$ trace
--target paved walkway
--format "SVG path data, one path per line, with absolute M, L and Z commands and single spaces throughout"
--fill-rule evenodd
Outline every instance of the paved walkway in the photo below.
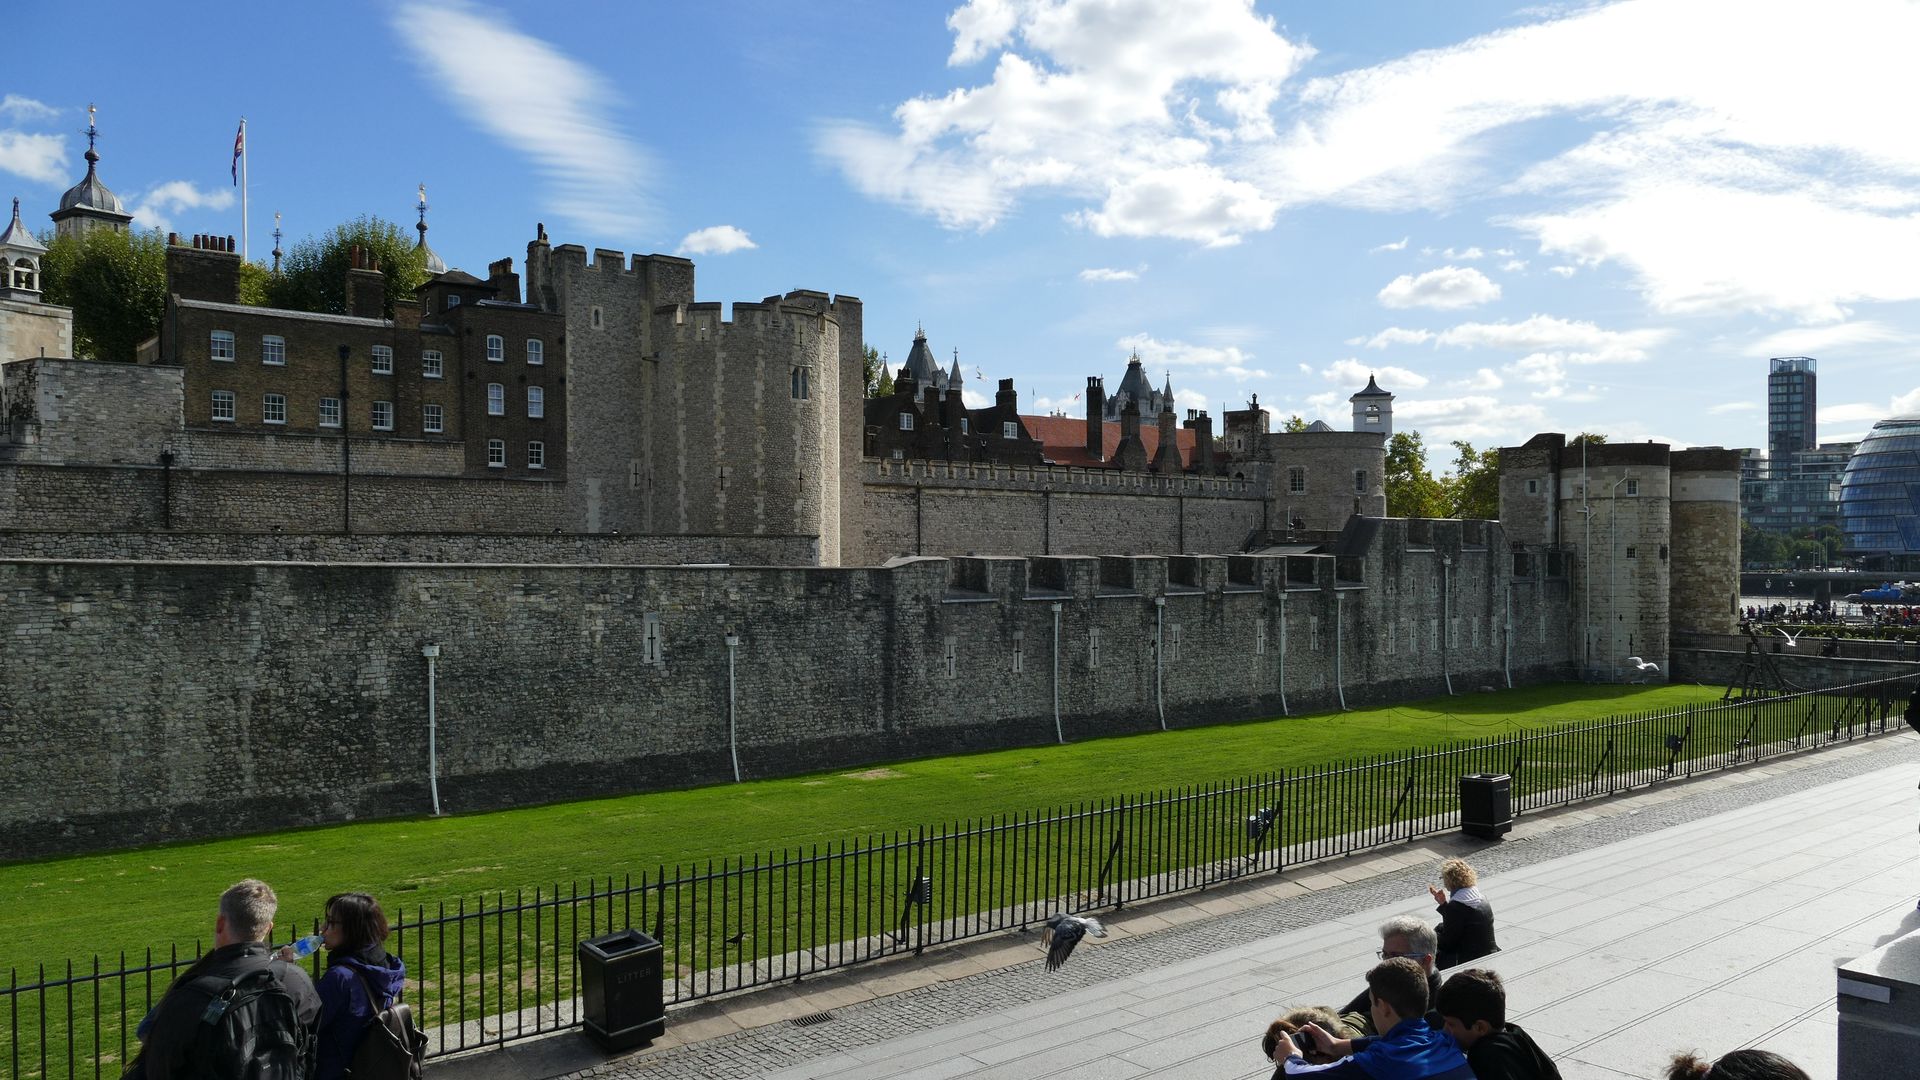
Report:
M 577 1034 L 436 1066 L 435 1080 L 504 1076 L 765 1077 L 812 1080 L 1152 1077 L 1265 1078 L 1271 1071 L 1256 1045 L 1267 1020 L 1293 1005 L 1344 1002 L 1358 988 L 1377 942 L 1373 927 L 1392 914 L 1433 915 L 1423 890 L 1439 857 L 1469 849 L 1498 917 L 1503 952 L 1483 962 L 1506 977 L 1511 1014 L 1556 1058 L 1567 1080 L 1656 1077 L 1672 1051 L 1760 1046 L 1787 1054 L 1818 1080 L 1835 1076 L 1834 966 L 1916 926 L 1916 781 L 1920 781 L 1920 738 L 1902 735 L 1527 819 L 1508 841 L 1488 847 L 1454 837 L 1303 870 L 1273 884 L 1118 913 L 1113 938 L 1083 944 L 1060 973 L 1043 972 L 1037 939 L 1012 936 L 903 963 L 880 964 L 675 1015 L 669 1044 L 614 1062 L 600 1062 Z M 831 1018 L 803 1027 L 791 1020 L 825 1012 Z

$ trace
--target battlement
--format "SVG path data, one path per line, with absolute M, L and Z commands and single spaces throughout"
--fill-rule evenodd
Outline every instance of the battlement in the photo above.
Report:
M 727 304 L 715 301 L 699 301 L 656 305 L 654 309 L 655 331 L 661 340 L 688 343 L 723 339 L 731 334 L 764 340 L 771 331 L 793 329 L 798 344 L 803 338 L 809 325 L 832 324 L 837 330 L 843 315 L 843 301 L 858 305 L 859 300 L 849 297 L 832 297 L 826 293 L 809 290 L 797 290 L 782 296 L 770 296 L 760 301 L 734 301 L 729 312 Z
M 870 485 L 913 487 L 976 488 L 1009 491 L 1057 491 L 1076 490 L 1117 494 L 1175 496 L 1259 500 L 1265 496 L 1262 484 L 1245 479 L 1127 471 L 1055 465 L 1023 466 L 996 463 L 935 460 L 867 460 L 862 463 L 861 480 Z
M 642 275 L 650 263 L 676 265 L 691 268 L 693 264 L 691 260 L 681 256 L 656 253 L 650 254 L 633 253 L 630 260 L 628 254 L 617 249 L 595 248 L 590 255 L 584 246 L 576 244 L 565 244 L 552 247 L 551 254 L 555 267 L 623 275 Z

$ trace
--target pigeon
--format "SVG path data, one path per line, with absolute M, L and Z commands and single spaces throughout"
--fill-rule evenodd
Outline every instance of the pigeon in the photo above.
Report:
M 1630 656 L 1624 661 L 1628 664 L 1634 666 L 1637 671 L 1648 673 L 1658 673 L 1660 669 L 1657 663 L 1644 660 L 1637 656 Z
M 1107 937 L 1107 931 L 1096 918 L 1055 913 L 1046 920 L 1046 929 L 1043 934 L 1043 943 L 1047 944 L 1046 970 L 1050 971 L 1059 970 L 1082 937 L 1089 934 L 1097 938 Z
M 1797 647 L 1797 638 L 1799 634 L 1790 633 L 1779 627 L 1775 627 L 1776 631 L 1780 633 L 1786 640 L 1787 647 Z

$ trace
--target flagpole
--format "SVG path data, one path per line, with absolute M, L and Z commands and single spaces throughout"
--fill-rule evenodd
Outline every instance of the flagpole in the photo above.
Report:
M 240 134 L 242 206 L 242 246 L 243 262 L 249 258 L 249 220 L 247 166 L 246 120 L 244 116 L 240 119 Z

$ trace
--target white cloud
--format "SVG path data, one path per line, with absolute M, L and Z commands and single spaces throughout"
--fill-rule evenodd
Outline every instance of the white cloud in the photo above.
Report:
M 1510 259 L 1501 265 L 1501 269 L 1505 272 L 1522 272 L 1527 268 L 1528 264 L 1527 260 L 1514 259 Z
M 1670 338 L 1673 331 L 1657 328 L 1622 331 L 1605 330 L 1590 321 L 1568 320 L 1546 315 L 1534 315 L 1520 322 L 1464 323 L 1442 332 L 1436 336 L 1436 344 L 1470 349 L 1483 347 L 1516 351 L 1562 351 L 1562 359 L 1577 363 L 1635 362 L 1647 359 L 1652 349 Z
M 131 199 L 128 209 L 134 218 L 136 227 L 143 229 L 152 228 L 165 232 L 175 229 L 175 215 L 195 211 L 223 211 L 231 208 L 237 200 L 234 192 L 226 187 L 204 191 L 188 180 L 175 180 L 160 184 Z M 208 231 L 223 232 L 225 228 L 215 225 Z
M 717 225 L 697 230 L 684 237 L 679 246 L 680 251 L 694 255 L 727 254 L 738 251 L 757 249 L 756 245 L 745 231 L 731 225 Z
M 23 121 L 52 119 L 58 115 L 60 110 L 33 99 L 10 93 L 0 98 L 0 115 Z
M 1133 270 L 1101 267 L 1082 269 L 1079 273 L 1080 280 L 1091 282 L 1110 282 L 1139 280 L 1140 270 Z
M 15 130 L 0 130 L 0 169 L 39 183 L 59 183 L 66 179 L 66 153 L 64 136 L 28 133 Z
M 1742 350 L 1750 354 L 1771 357 L 1798 355 L 1817 355 L 1826 350 L 1873 344 L 1913 341 L 1914 334 L 1876 321 L 1862 320 L 1820 327 L 1798 328 L 1777 332 Z
M 1382 305 L 1393 308 L 1421 306 L 1439 309 L 1455 309 L 1474 306 L 1498 299 L 1502 288 L 1476 269 L 1455 267 L 1450 265 L 1414 276 L 1402 274 L 1380 290 L 1377 298 Z
M 1370 338 L 1364 337 L 1348 339 L 1346 343 L 1352 345 L 1361 345 L 1373 349 L 1383 349 L 1398 345 L 1414 345 L 1423 344 L 1431 340 L 1434 336 L 1433 332 L 1422 329 L 1409 329 L 1397 327 L 1389 327 L 1377 333 Z
M 1538 405 L 1505 402 L 1489 395 L 1462 395 L 1446 398 L 1425 398 L 1395 403 L 1395 426 L 1406 431 L 1418 427 L 1429 447 L 1443 447 L 1446 442 L 1457 439 L 1480 442 L 1490 440 L 1519 440 L 1546 427 L 1546 412 Z
M 1569 265 L 1555 265 L 1547 268 L 1549 272 L 1557 275 L 1563 278 L 1569 278 L 1573 276 L 1577 273 L 1577 268 Z
M 1450 386 L 1460 389 L 1488 391 L 1502 388 L 1506 383 L 1491 368 L 1480 368 L 1470 377 L 1452 382 Z
M 1381 387 L 1395 393 L 1422 388 L 1428 384 L 1428 378 L 1408 369 L 1389 365 L 1368 365 L 1355 358 L 1345 358 L 1334 362 L 1321 370 L 1321 377 L 1344 386 L 1350 386 L 1356 391 L 1365 387 L 1368 379 L 1376 377 L 1387 384 Z
M 1713 405 L 1706 410 L 1711 414 L 1720 415 L 1758 410 L 1758 403 L 1750 401 L 1732 401 Z
M 1920 412 L 1920 387 L 1896 397 L 1892 401 L 1889 415 L 1911 415 Z
M 963 384 L 961 393 L 963 406 L 970 409 L 984 409 L 994 404 L 994 399 L 983 392 L 977 391 Z
M 1451 247 L 1443 249 L 1442 256 L 1449 260 L 1473 261 L 1485 257 L 1485 252 L 1476 246 L 1457 250 Z
M 1122 349 L 1138 355 L 1149 373 L 1172 368 L 1207 376 L 1225 376 L 1241 382 L 1251 378 L 1270 378 L 1268 371 L 1252 366 L 1253 356 L 1236 346 L 1208 346 L 1191 344 L 1178 340 L 1162 341 L 1143 332 L 1120 338 L 1117 345 Z M 1161 379 L 1149 378 L 1157 387 Z
M 1889 415 L 1887 406 L 1864 403 L 1844 403 L 1817 409 L 1817 422 L 1821 425 L 1863 421 L 1876 421 Z
M 1403 236 L 1399 241 L 1379 245 L 1369 249 L 1369 254 L 1384 252 L 1395 252 L 1403 250 L 1407 247 L 1410 237 Z
M 648 186 L 654 171 L 646 153 L 607 118 L 616 114 L 608 105 L 619 99 L 617 84 L 546 42 L 515 30 L 504 17 L 459 0 L 438 3 L 410 0 L 393 8 L 392 29 L 424 70 L 425 79 L 473 124 L 526 157 L 528 164 L 545 178 L 547 213 L 612 244 L 644 230 L 654 217 Z

